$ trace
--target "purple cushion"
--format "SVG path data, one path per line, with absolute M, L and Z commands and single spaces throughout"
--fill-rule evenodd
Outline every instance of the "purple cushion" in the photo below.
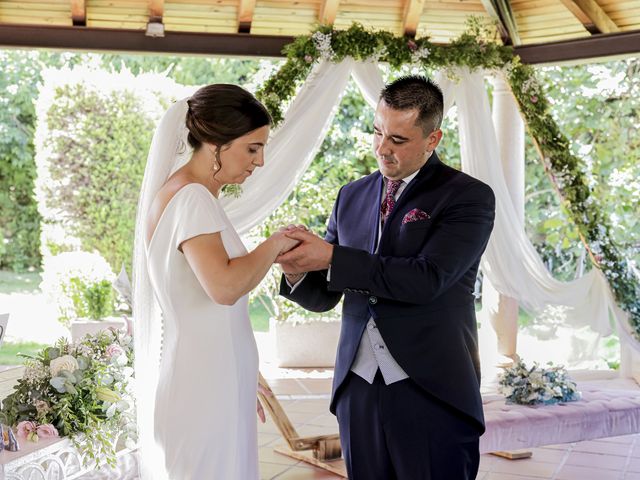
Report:
M 574 442 L 636 433 L 640 432 L 640 391 L 630 390 L 605 389 L 578 385 L 583 397 L 580 401 L 557 405 L 538 406 L 506 405 L 503 395 L 487 395 L 483 397 L 486 431 L 480 439 L 480 452 L 485 453 L 504 450 L 514 450 L 539 446 Z

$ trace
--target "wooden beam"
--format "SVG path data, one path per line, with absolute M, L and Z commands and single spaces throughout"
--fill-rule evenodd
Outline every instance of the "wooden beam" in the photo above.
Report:
M 75 26 L 86 26 L 86 7 L 85 0 L 71 0 L 71 10 L 72 24 Z
M 162 23 L 163 19 L 164 11 L 164 0 L 149 0 L 149 22 L 154 23 Z
M 620 29 L 599 5 L 593 0 L 560 0 L 566 7 L 585 27 L 591 34 L 606 33 L 612 33 L 619 32 Z
M 283 57 L 282 51 L 284 46 L 292 42 L 296 38 L 291 36 L 269 36 L 265 35 L 198 33 L 169 31 L 164 37 L 154 37 L 145 36 L 145 30 L 87 28 L 81 29 L 70 27 L 0 24 L 0 46 L 23 48 L 53 48 L 67 50 L 153 53 L 209 55 L 219 55 L 255 57 Z
M 319 15 L 319 23 L 323 25 L 333 25 L 335 21 L 337 14 L 339 6 L 340 0 L 323 0 L 320 8 Z
M 497 24 L 502 40 L 505 45 L 519 45 L 522 43 L 518 33 L 517 24 L 510 5 L 509 0 L 481 0 L 481 2 L 486 11 L 489 15 Z
M 110 29 L 62 27 L 52 26 L 27 26 L 12 24 L 0 24 L 0 46 L 19 48 L 51 48 L 67 50 L 92 51 L 113 51 L 148 53 L 220 55 L 258 57 L 283 57 L 282 51 L 284 46 L 292 42 L 295 37 L 239 34 L 226 34 L 175 32 L 167 32 L 165 37 L 153 38 L 145 36 L 145 30 Z M 524 63 L 535 64 L 544 63 L 551 64 L 555 63 L 615 56 L 640 54 L 640 30 L 635 31 L 601 35 L 573 40 L 514 47 L 514 52 L 519 55 Z
M 514 52 L 519 55 L 524 63 L 533 64 L 556 64 L 561 62 L 580 61 L 616 56 L 632 55 L 640 53 L 640 30 L 635 31 L 606 34 L 583 38 L 554 42 L 519 46 L 514 48 Z
M 250 33 L 251 27 L 252 22 L 256 4 L 256 0 L 240 0 L 240 4 L 238 10 L 238 33 Z
M 422 12 L 423 12 L 425 0 L 405 0 L 405 3 L 403 17 L 403 31 L 406 36 L 415 37 Z

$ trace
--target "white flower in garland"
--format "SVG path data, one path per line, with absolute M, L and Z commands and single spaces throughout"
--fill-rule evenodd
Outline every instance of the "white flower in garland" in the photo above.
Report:
M 418 47 L 418 44 L 412 40 L 407 41 L 407 46 L 411 52 L 411 63 L 420 63 L 422 60 L 427 59 L 431 52 L 427 47 L 421 46 L 423 47 Z
M 374 52 L 368 59 L 373 61 L 378 62 L 387 57 L 388 55 L 388 51 L 387 47 L 383 45 Z
M 318 31 L 312 35 L 312 39 L 316 48 L 319 53 L 321 58 L 326 60 L 331 58 L 334 54 L 333 50 L 331 46 L 331 41 L 332 35 L 329 33 L 326 34 Z
M 527 94 L 532 95 L 540 93 L 540 86 L 537 80 L 534 76 L 531 76 L 525 80 L 522 84 L 522 91 Z

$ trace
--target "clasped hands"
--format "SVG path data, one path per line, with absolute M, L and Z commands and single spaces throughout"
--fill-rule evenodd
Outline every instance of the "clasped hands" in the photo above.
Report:
M 290 248 L 283 252 L 275 259 L 275 263 L 280 264 L 289 281 L 295 282 L 301 278 L 306 272 L 329 269 L 333 253 L 333 245 L 329 243 L 309 230 L 303 225 L 290 225 L 280 229 L 280 233 L 293 241 Z

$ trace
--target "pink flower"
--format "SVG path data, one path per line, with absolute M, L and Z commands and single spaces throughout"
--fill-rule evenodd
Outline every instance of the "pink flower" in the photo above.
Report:
M 537 103 L 538 99 L 538 97 L 536 96 L 531 96 L 531 102 L 533 103 Z
M 411 40 L 410 39 L 407 43 L 408 48 L 413 52 L 416 51 L 418 47 L 415 41 Z
M 312 63 L 313 59 L 314 58 L 310 55 L 305 55 L 304 59 L 306 63 Z
M 16 426 L 17 435 L 21 437 L 27 437 L 31 434 L 36 432 L 37 428 L 36 422 L 30 421 L 23 421 L 18 423 L 17 428 Z
M 125 353 L 123 349 L 119 345 L 115 344 L 112 344 L 108 346 L 106 350 L 106 354 L 108 358 L 112 358 L 117 357 Z
M 55 427 L 51 424 L 42 424 L 44 425 L 39 425 L 37 428 L 37 433 L 40 438 L 51 438 L 58 437 L 59 433 Z

